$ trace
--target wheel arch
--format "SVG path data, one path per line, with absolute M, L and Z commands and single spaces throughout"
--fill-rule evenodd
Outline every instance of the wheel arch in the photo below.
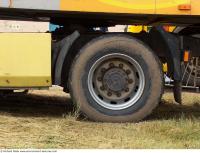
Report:
M 65 88 L 63 89 L 66 91 L 68 91 L 68 83 L 67 83 L 69 75 L 70 68 L 74 59 L 83 46 L 90 42 L 91 40 L 104 35 L 109 35 L 110 37 L 118 35 L 122 35 L 128 37 L 136 39 L 147 46 L 149 46 L 156 56 L 160 56 L 158 55 L 162 53 L 156 50 L 158 49 L 150 42 L 152 41 L 146 41 L 148 40 L 147 37 L 152 39 L 149 40 L 154 40 L 155 34 L 153 36 L 149 35 L 135 35 L 128 33 L 111 33 L 105 34 L 101 33 L 95 34 L 84 34 L 82 35 L 78 33 L 73 33 L 73 34 L 66 37 L 58 43 L 60 44 L 59 48 L 57 43 L 57 50 L 59 49 L 54 56 L 53 64 L 53 76 L 54 84 L 56 85 L 60 85 Z M 169 50 L 167 50 L 167 54 L 164 50 L 164 52 L 167 56 L 170 55 L 171 55 Z M 168 62 L 171 67 L 175 67 L 174 66 L 172 61 Z M 73 41 L 69 41 L 69 37 L 71 40 Z M 60 56 L 62 58 L 57 58 Z M 63 55 L 65 55 L 64 59 L 63 56 Z

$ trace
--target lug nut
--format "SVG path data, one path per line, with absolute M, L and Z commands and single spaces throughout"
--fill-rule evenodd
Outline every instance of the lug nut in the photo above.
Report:
M 102 86 L 101 85 L 100 90 L 104 91 L 105 89 L 106 88 Z
M 130 78 L 128 81 L 129 84 L 132 84 L 133 82 L 132 78 L 131 80 Z
M 126 70 L 126 74 L 128 75 L 132 73 L 131 72 L 130 70 Z
M 98 77 L 98 81 L 102 81 L 102 78 L 100 77 Z
M 119 65 L 119 68 L 123 68 L 123 64 L 121 62 Z
M 101 71 L 103 73 L 107 70 L 104 68 L 102 68 Z
M 117 93 L 117 97 L 121 97 L 121 93 Z
M 129 92 L 129 88 L 127 88 L 126 87 L 125 92 Z
M 110 63 L 109 65 L 110 67 L 114 67 L 114 63 Z
M 107 94 L 109 97 L 113 95 L 111 94 L 113 93 L 109 92 Z

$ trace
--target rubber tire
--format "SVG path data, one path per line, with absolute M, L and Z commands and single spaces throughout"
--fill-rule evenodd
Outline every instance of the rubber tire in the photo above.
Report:
M 72 98 L 80 112 L 81 112 L 85 115 L 90 119 L 94 121 L 105 122 L 137 122 L 143 119 L 151 113 L 155 107 L 159 104 L 163 91 L 163 75 L 160 62 L 156 55 L 155 56 L 151 49 L 142 42 L 133 38 L 133 37 L 120 34 L 109 34 L 94 39 L 85 45 L 80 51 L 76 57 L 72 65 L 70 72 L 69 82 L 70 92 Z M 89 71 L 94 62 L 103 56 L 110 53 L 120 53 L 128 55 L 135 59 L 140 65 L 144 71 L 145 79 L 145 88 L 143 93 L 139 100 L 132 106 L 124 110 L 116 111 L 106 109 L 96 103 L 91 96 L 88 89 L 87 84 L 87 79 Z

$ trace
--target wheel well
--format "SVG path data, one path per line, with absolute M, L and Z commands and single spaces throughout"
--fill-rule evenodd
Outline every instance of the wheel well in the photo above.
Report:
M 97 34 L 84 34 L 80 35 L 80 36 L 72 45 L 68 51 L 66 57 L 65 57 L 63 66 L 61 76 L 61 86 L 65 88 L 64 89 L 67 93 L 69 88 L 68 86 L 68 82 L 69 72 L 72 64 L 74 60 L 74 59 L 79 51 L 80 51 L 83 46 L 93 39 L 102 35 L 105 35 L 105 33 L 99 33 Z M 156 47 L 151 45 L 146 39 L 148 39 L 149 41 L 149 37 L 151 40 L 152 38 L 148 36 L 148 34 L 136 35 L 128 33 L 123 33 L 123 34 L 128 35 L 141 41 L 150 47 L 155 54 L 159 57 L 160 57 L 160 54 L 164 53 L 165 58 L 166 58 L 166 54 L 168 54 L 167 52 L 163 51 L 162 52 L 157 51 Z M 116 34 L 120 34 L 122 33 L 114 33 Z M 172 65 L 174 64 L 170 63 L 171 67 Z M 108 34 L 110 34 L 109 32 Z M 162 57 L 163 55 L 161 56 Z

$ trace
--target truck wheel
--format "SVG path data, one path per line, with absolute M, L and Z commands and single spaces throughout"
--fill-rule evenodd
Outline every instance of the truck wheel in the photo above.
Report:
M 153 53 L 150 48 L 146 46 L 140 41 L 128 36 L 119 34 L 109 35 L 102 36 L 91 41 L 83 47 L 75 59 L 71 69 L 69 83 L 70 87 L 70 91 L 73 101 L 77 104 L 77 108 L 84 114 L 90 118 L 91 120 L 103 122 L 136 122 L 143 119 L 152 112 L 159 102 L 163 91 L 163 76 L 159 60 Z

